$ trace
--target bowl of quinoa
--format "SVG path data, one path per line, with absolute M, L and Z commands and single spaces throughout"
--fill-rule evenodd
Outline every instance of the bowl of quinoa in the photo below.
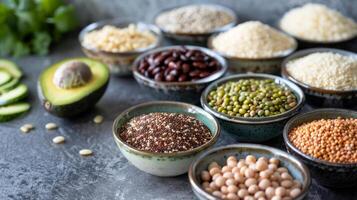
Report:
M 131 71 L 132 62 L 141 54 L 159 46 L 162 38 L 160 30 L 154 25 L 128 19 L 110 19 L 96 22 L 88 25 L 79 33 L 79 40 L 83 51 L 88 57 L 99 60 L 108 65 L 112 74 L 120 76 L 130 75 L 132 70 Z
M 353 108 L 357 106 L 357 54 L 343 50 L 328 48 L 313 48 L 296 52 L 284 60 L 282 66 L 282 76 L 300 86 L 306 95 L 307 102 L 313 106 L 326 107 Z
M 237 73 L 248 72 L 277 74 L 280 70 L 282 60 L 295 51 L 297 47 L 297 43 L 294 38 L 268 25 L 258 21 L 247 21 L 249 22 L 242 23 L 225 32 L 211 36 L 208 41 L 208 47 L 217 52 L 226 58 L 230 67 L 230 71 Z
M 308 166 L 313 177 L 321 184 L 328 187 L 335 187 L 339 188 L 346 187 L 354 187 L 357 183 L 357 112 L 352 110 L 328 108 L 324 109 L 319 109 L 298 115 L 290 120 L 285 126 L 283 134 L 285 145 L 289 153 L 297 157 Z
M 221 5 L 215 4 L 191 4 L 171 8 L 163 10 L 155 16 L 155 23 L 160 29 L 166 37 L 176 40 L 181 41 L 192 42 L 205 43 L 209 37 L 213 34 L 228 30 L 232 27 L 237 23 L 237 17 L 234 11 L 227 7 Z
M 130 108 L 121 113 L 116 119 L 113 126 L 113 133 L 115 141 L 123 155 L 137 168 L 147 173 L 158 176 L 175 176 L 183 174 L 187 172 L 190 164 L 197 154 L 214 145 L 218 138 L 220 133 L 220 126 L 214 117 L 199 107 L 189 104 L 177 102 L 165 101 L 154 101 L 137 105 Z

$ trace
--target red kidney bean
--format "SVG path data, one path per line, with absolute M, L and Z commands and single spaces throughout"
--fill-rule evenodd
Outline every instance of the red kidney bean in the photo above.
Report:
M 214 58 L 200 50 L 196 49 L 188 49 L 184 46 L 178 49 L 170 49 L 152 54 L 145 57 L 143 59 L 138 66 L 138 72 L 149 78 L 153 79 L 157 81 L 180 82 L 188 81 L 192 81 L 207 77 L 214 73 L 218 71 L 221 67 L 220 63 Z

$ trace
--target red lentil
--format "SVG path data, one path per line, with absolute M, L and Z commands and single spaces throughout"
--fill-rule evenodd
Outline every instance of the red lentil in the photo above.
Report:
M 338 119 L 322 119 L 303 124 L 299 126 L 294 128 L 289 134 L 289 139 L 292 143 L 297 148 L 304 153 L 316 158 L 327 161 L 337 163 L 357 163 L 357 119 L 352 118 L 348 119 L 336 118 Z

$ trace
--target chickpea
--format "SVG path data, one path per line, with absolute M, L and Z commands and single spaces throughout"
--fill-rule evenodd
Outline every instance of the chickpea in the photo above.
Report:
M 271 185 L 270 181 L 266 178 L 265 178 L 261 180 L 258 185 L 260 189 L 264 190 L 270 186 Z
M 244 184 L 240 184 L 238 185 L 240 189 L 247 189 L 246 185 Z
M 232 185 L 236 185 L 237 183 L 237 182 L 234 178 L 230 178 L 228 179 L 227 179 L 225 183 L 227 186 Z
M 258 171 L 263 171 L 267 169 L 268 167 L 268 163 L 264 160 L 258 160 L 256 164 L 256 166 L 255 166 Z
M 293 186 L 291 187 L 296 188 L 301 188 L 302 186 L 302 184 L 297 180 L 293 180 Z
M 256 185 L 252 185 L 248 187 L 248 192 L 251 194 L 255 194 L 258 190 L 259 192 L 259 187 Z
M 225 172 L 223 175 L 223 177 L 227 178 L 225 179 L 234 178 L 234 174 L 231 172 Z
M 272 187 L 268 187 L 267 189 L 266 187 L 265 193 L 266 197 L 271 198 L 273 197 L 275 193 L 275 189 Z
M 243 183 L 245 180 L 244 176 L 238 173 L 235 173 L 234 175 L 234 179 L 239 183 Z
M 214 182 L 217 177 L 222 176 L 220 173 L 216 173 L 218 174 L 214 174 L 212 177 L 212 179 Z
M 245 160 L 241 160 L 237 163 L 237 167 L 240 168 L 244 166 L 246 166 L 246 164 Z
M 252 185 L 256 185 L 257 184 L 257 180 L 254 178 L 249 178 L 245 180 L 245 184 L 248 188 L 249 187 Z
M 287 172 L 283 172 L 282 174 L 281 172 L 281 178 L 284 180 L 293 180 L 292 176 Z
M 280 185 L 286 188 L 289 188 L 293 186 L 293 182 L 290 180 L 284 180 L 280 182 Z
M 290 193 L 290 197 L 295 198 L 300 195 L 301 191 L 301 189 L 299 188 L 295 188 L 291 190 Z
M 229 156 L 227 159 L 227 161 L 236 161 L 237 163 L 237 158 L 234 156 Z
M 217 162 L 213 162 L 209 164 L 208 169 L 209 171 L 213 168 L 215 167 L 220 168 L 220 167 Z
M 277 169 L 277 165 L 273 163 L 272 163 L 268 165 L 268 169 L 270 169 L 274 171 Z
M 254 200 L 254 197 L 249 195 L 247 196 L 246 197 L 245 195 L 244 200 Z
M 238 191 L 238 187 L 234 185 L 230 185 L 229 187 L 228 185 L 228 192 L 231 193 L 237 193 Z
M 249 168 L 246 166 L 244 166 L 240 168 L 240 174 L 243 175 L 245 174 L 245 170 Z
M 264 157 L 259 157 L 257 161 L 265 161 L 266 163 L 270 163 L 269 162 L 268 158 Z
M 277 187 L 275 190 L 275 195 L 278 196 L 283 197 L 286 193 L 286 191 L 284 187 Z
M 215 191 L 211 194 L 213 195 L 220 198 L 222 197 L 222 193 L 219 191 Z
M 221 193 L 224 194 L 228 194 L 228 187 L 224 185 L 220 188 Z
M 213 190 L 215 191 L 216 189 L 217 191 L 219 187 L 214 183 L 216 182 L 211 182 L 209 187 Z
M 240 198 L 244 198 L 245 197 L 249 195 L 247 194 L 249 194 L 247 189 L 241 189 L 237 192 L 239 193 L 237 193 Z
M 255 156 L 251 155 L 248 155 L 245 160 L 248 164 L 253 163 L 257 162 L 256 161 L 256 160 Z
M 293 200 L 290 196 L 286 196 L 281 199 L 283 200 Z
M 224 166 L 224 168 L 223 166 L 221 172 L 223 173 L 227 172 L 231 172 L 232 168 L 228 166 Z
M 284 167 L 280 167 L 276 170 L 281 173 L 286 172 L 288 172 L 288 169 Z
M 208 188 L 210 183 L 208 182 L 203 182 L 202 185 L 203 188 Z
M 254 194 L 254 198 L 257 199 L 261 197 L 265 197 L 265 193 L 263 191 L 259 191 Z
M 246 178 L 250 178 L 255 177 L 255 173 L 254 170 L 253 170 L 249 168 L 245 170 L 244 173 L 244 174 Z
M 266 200 L 266 198 L 264 197 L 260 197 L 256 200 Z
M 218 167 L 214 167 L 212 168 L 211 168 L 209 172 L 211 176 L 212 176 L 216 174 L 221 172 L 221 171 Z
M 273 173 L 273 171 L 269 169 L 263 171 L 262 170 L 259 174 L 260 177 L 267 178 Z
M 227 161 L 227 166 L 232 168 L 237 166 L 237 162 L 236 161 L 232 161 L 231 160 Z
M 204 188 L 205 191 L 209 193 L 211 193 L 215 190 L 211 189 L 213 188 L 208 187 Z
M 273 200 L 281 200 L 281 197 L 279 196 L 274 196 L 270 199 Z
M 217 178 L 215 181 L 215 184 L 219 187 L 221 187 L 225 184 L 226 178 L 225 178 L 222 176 L 218 177 Z
M 276 181 L 272 181 L 271 184 L 271 186 L 275 188 L 279 187 L 280 184 Z
M 270 179 L 273 181 L 279 181 L 281 178 L 279 173 L 277 172 L 275 172 L 271 175 Z
M 208 171 L 204 170 L 206 171 L 202 171 L 201 174 L 201 179 L 204 181 L 209 181 L 211 178 L 211 176 Z
M 238 167 L 233 167 L 232 169 L 232 173 L 239 173 L 240 172 L 240 168 Z
M 238 194 L 232 193 L 228 193 L 227 195 L 227 199 L 232 200 L 237 200 L 240 198 L 236 195 Z
M 279 159 L 278 159 L 274 157 L 272 157 L 271 159 L 270 157 L 269 163 L 274 164 L 277 166 L 277 164 L 278 166 L 280 162 Z

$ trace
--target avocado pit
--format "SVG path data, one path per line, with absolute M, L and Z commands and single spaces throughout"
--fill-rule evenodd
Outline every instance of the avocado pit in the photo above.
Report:
M 64 89 L 68 89 L 78 87 L 84 85 L 90 81 L 93 75 L 91 71 L 89 66 L 85 63 L 80 61 L 68 61 L 61 65 L 55 72 L 53 79 L 53 83 L 58 87 Z

